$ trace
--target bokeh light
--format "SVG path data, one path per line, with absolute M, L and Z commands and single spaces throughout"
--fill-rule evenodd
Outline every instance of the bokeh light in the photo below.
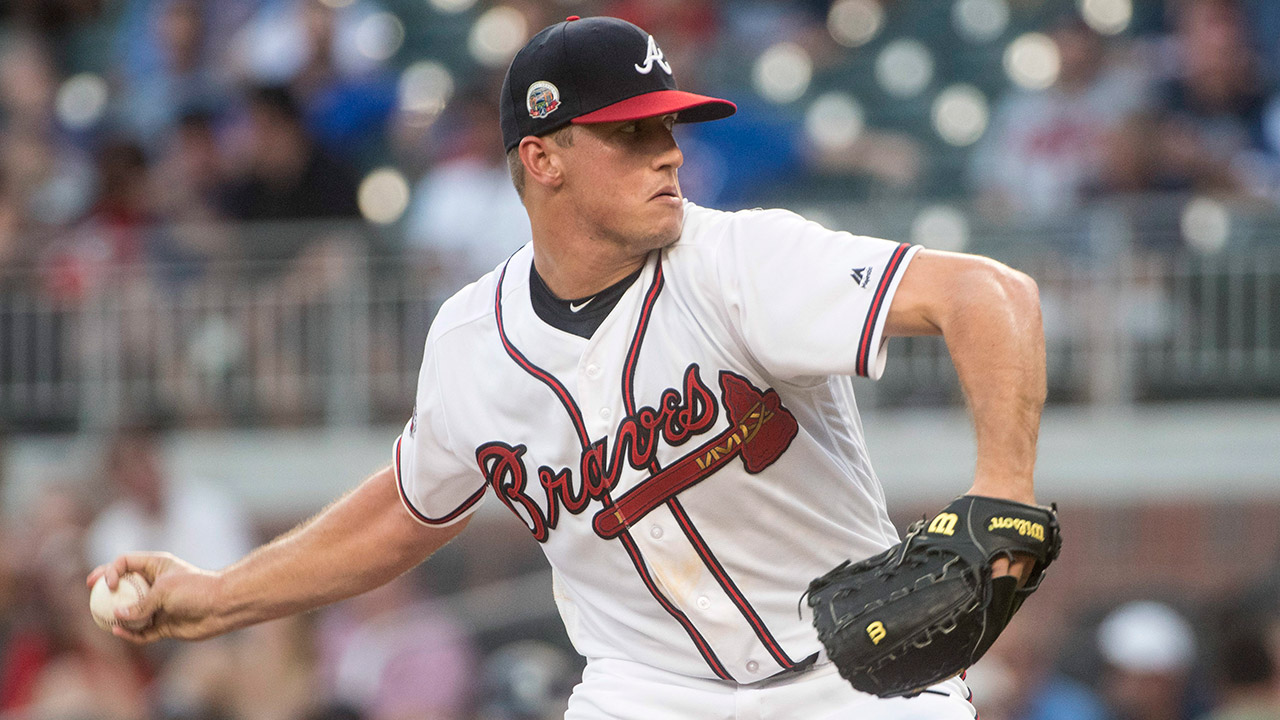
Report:
M 437 62 L 428 60 L 414 63 L 405 69 L 399 80 L 398 96 L 400 109 L 409 116 L 408 123 L 420 126 L 429 124 L 445 109 L 455 90 L 455 83 L 452 75 L 446 67 Z
M 1046 34 L 1032 32 L 1021 35 L 1008 45 L 1004 53 L 1003 62 L 1006 73 L 1012 82 L 1025 89 L 1036 90 L 1048 88 L 1056 82 L 1060 67 L 1060 54 L 1056 43 Z
M 944 204 L 936 204 L 924 207 L 915 217 L 910 230 L 912 242 L 932 249 L 950 251 L 962 251 L 968 246 L 970 235 L 969 221 L 964 214 L 952 206 Z
M 1087 24 L 1097 32 L 1106 35 L 1113 35 L 1121 33 L 1128 28 L 1132 19 L 1133 9 L 1132 0 L 1078 0 L 1081 15 Z
M 394 223 L 403 215 L 408 206 L 410 195 L 410 187 L 404 175 L 397 169 L 388 167 L 373 170 L 359 185 L 357 200 L 361 214 L 371 222 L 382 225 Z
M 390 59 L 402 47 L 405 36 L 404 24 L 393 13 L 379 12 L 371 14 L 359 22 L 355 32 L 355 41 L 358 51 L 365 56 L 378 61 Z
M 807 136 L 814 145 L 825 151 L 837 151 L 846 150 L 854 145 L 863 132 L 865 124 L 865 115 L 863 109 L 852 96 L 845 92 L 833 91 L 824 94 L 815 99 L 806 113 L 805 126 Z
M 101 119 L 109 96 L 109 90 L 106 82 L 101 76 L 91 73 L 81 73 L 68 78 L 59 88 L 56 96 L 55 109 L 59 120 L 68 127 L 74 129 L 85 129 L 93 126 Z
M 934 63 L 931 53 L 923 43 L 913 39 L 899 39 L 888 44 L 877 57 L 875 65 L 876 79 L 884 90 L 894 96 L 904 98 L 914 96 L 923 91 L 933 79 Z
M 987 129 L 989 118 L 989 106 L 986 96 L 977 87 L 967 84 L 955 84 L 942 91 L 935 100 L 932 107 L 932 120 L 935 129 L 945 142 L 954 146 L 967 146 L 977 141 Z
M 490 9 L 483 13 L 472 26 L 468 39 L 468 50 L 476 60 L 487 67 L 498 68 L 505 66 L 529 38 L 528 22 L 520 11 L 510 6 L 501 5 Z
M 1010 18 L 1010 10 L 1006 0 L 957 0 L 952 9 L 952 19 L 957 32 L 967 40 L 978 43 L 991 41 L 999 37 L 1007 29 Z
M 790 42 L 782 42 L 769 47 L 756 61 L 753 74 L 754 86 L 759 94 L 772 102 L 783 104 L 795 101 L 804 95 L 812 79 L 813 65 L 809 54 L 798 44 Z
M 470 9 L 476 4 L 476 0 L 429 0 L 430 6 L 437 11 L 448 14 L 453 14 L 463 12 Z
M 1204 254 L 1213 254 L 1221 251 L 1226 245 L 1231 232 L 1231 220 L 1229 211 L 1221 202 L 1207 197 L 1198 197 L 1189 201 L 1182 211 L 1179 225 L 1186 244 Z
M 837 42 L 848 47 L 856 47 L 866 44 L 878 34 L 884 24 L 884 10 L 876 0 L 837 0 L 831 7 L 828 13 L 827 22 L 828 31 Z

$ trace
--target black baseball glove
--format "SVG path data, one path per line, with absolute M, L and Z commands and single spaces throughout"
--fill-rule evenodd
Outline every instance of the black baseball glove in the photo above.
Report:
M 1039 587 L 1045 569 L 1058 555 L 1061 545 L 1056 510 L 993 498 L 967 495 L 959 498 L 931 520 L 923 519 L 912 525 L 903 543 L 859 563 L 846 562 L 811 582 L 806 594 L 818 635 L 829 657 L 855 689 L 885 697 L 912 696 L 967 669 L 985 653 L 1025 599 Z M 1013 575 L 992 579 L 991 560 L 1016 553 L 1031 555 L 1036 561 L 1025 587 L 1019 588 Z

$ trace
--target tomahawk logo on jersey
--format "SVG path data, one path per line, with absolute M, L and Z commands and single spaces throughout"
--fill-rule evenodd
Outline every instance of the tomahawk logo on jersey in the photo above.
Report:
M 686 675 L 752 682 L 803 664 L 820 649 L 807 617 L 797 617 L 796 601 L 811 579 L 852 554 L 872 555 L 898 542 L 862 439 L 850 375 L 879 376 L 885 364 L 883 325 L 892 296 L 915 247 L 831 231 L 785 211 L 718 212 L 686 203 L 683 236 L 673 245 L 656 253 L 588 340 L 560 330 L 539 319 L 530 300 L 528 247 L 444 304 L 429 334 L 417 394 L 417 431 L 397 440 L 396 467 L 403 501 L 417 519 L 432 526 L 452 523 L 474 511 L 492 491 L 537 537 L 554 570 L 557 603 L 574 646 L 587 658 L 619 656 Z M 849 268 L 867 268 L 866 289 Z

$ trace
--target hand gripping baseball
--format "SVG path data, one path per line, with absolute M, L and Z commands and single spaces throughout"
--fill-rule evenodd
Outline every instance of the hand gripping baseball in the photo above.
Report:
M 108 587 L 114 591 L 123 575 L 132 572 L 140 573 L 152 586 L 136 606 L 116 610 L 116 616 L 124 624 L 116 624 L 111 631 L 117 636 L 135 643 L 146 643 L 167 637 L 195 640 L 214 636 L 230 629 L 217 612 L 216 597 L 219 574 L 202 570 L 168 553 L 136 553 L 122 556 L 110 563 L 97 567 L 88 575 L 86 583 L 91 588 L 100 577 L 105 579 Z M 125 624 L 138 630 L 126 629 Z
M 1046 567 L 1059 555 L 1060 540 L 1056 509 L 966 494 L 931 519 L 914 524 L 903 542 L 883 553 L 857 563 L 846 562 L 811 583 L 806 595 L 818 636 L 839 672 L 857 689 L 884 697 L 910 696 L 962 672 L 984 654 L 1026 598 L 1039 587 Z M 993 560 L 1018 554 L 1034 563 L 1025 586 L 1019 588 L 1017 576 L 993 577 Z

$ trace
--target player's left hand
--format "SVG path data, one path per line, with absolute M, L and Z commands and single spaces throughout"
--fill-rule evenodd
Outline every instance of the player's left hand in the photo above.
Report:
M 1005 576 L 1014 576 L 1018 578 L 1017 588 L 1021 588 L 1025 586 L 1035 565 L 1035 557 L 1025 554 L 1017 554 L 1011 559 L 1003 557 L 998 557 L 992 560 L 991 565 L 993 579 Z
M 996 557 L 991 562 L 992 579 L 1007 576 L 1013 576 L 1018 578 L 1017 587 L 1020 589 L 1025 586 L 1036 564 L 1036 560 L 1034 556 L 1024 553 L 1016 553 L 1011 557 Z M 1001 492 L 994 492 L 985 487 L 983 482 L 979 480 L 964 494 L 969 495 L 984 496 L 1002 500 L 1009 500 L 1033 506 L 1037 505 L 1033 494 L 1026 494 L 1017 496 Z

